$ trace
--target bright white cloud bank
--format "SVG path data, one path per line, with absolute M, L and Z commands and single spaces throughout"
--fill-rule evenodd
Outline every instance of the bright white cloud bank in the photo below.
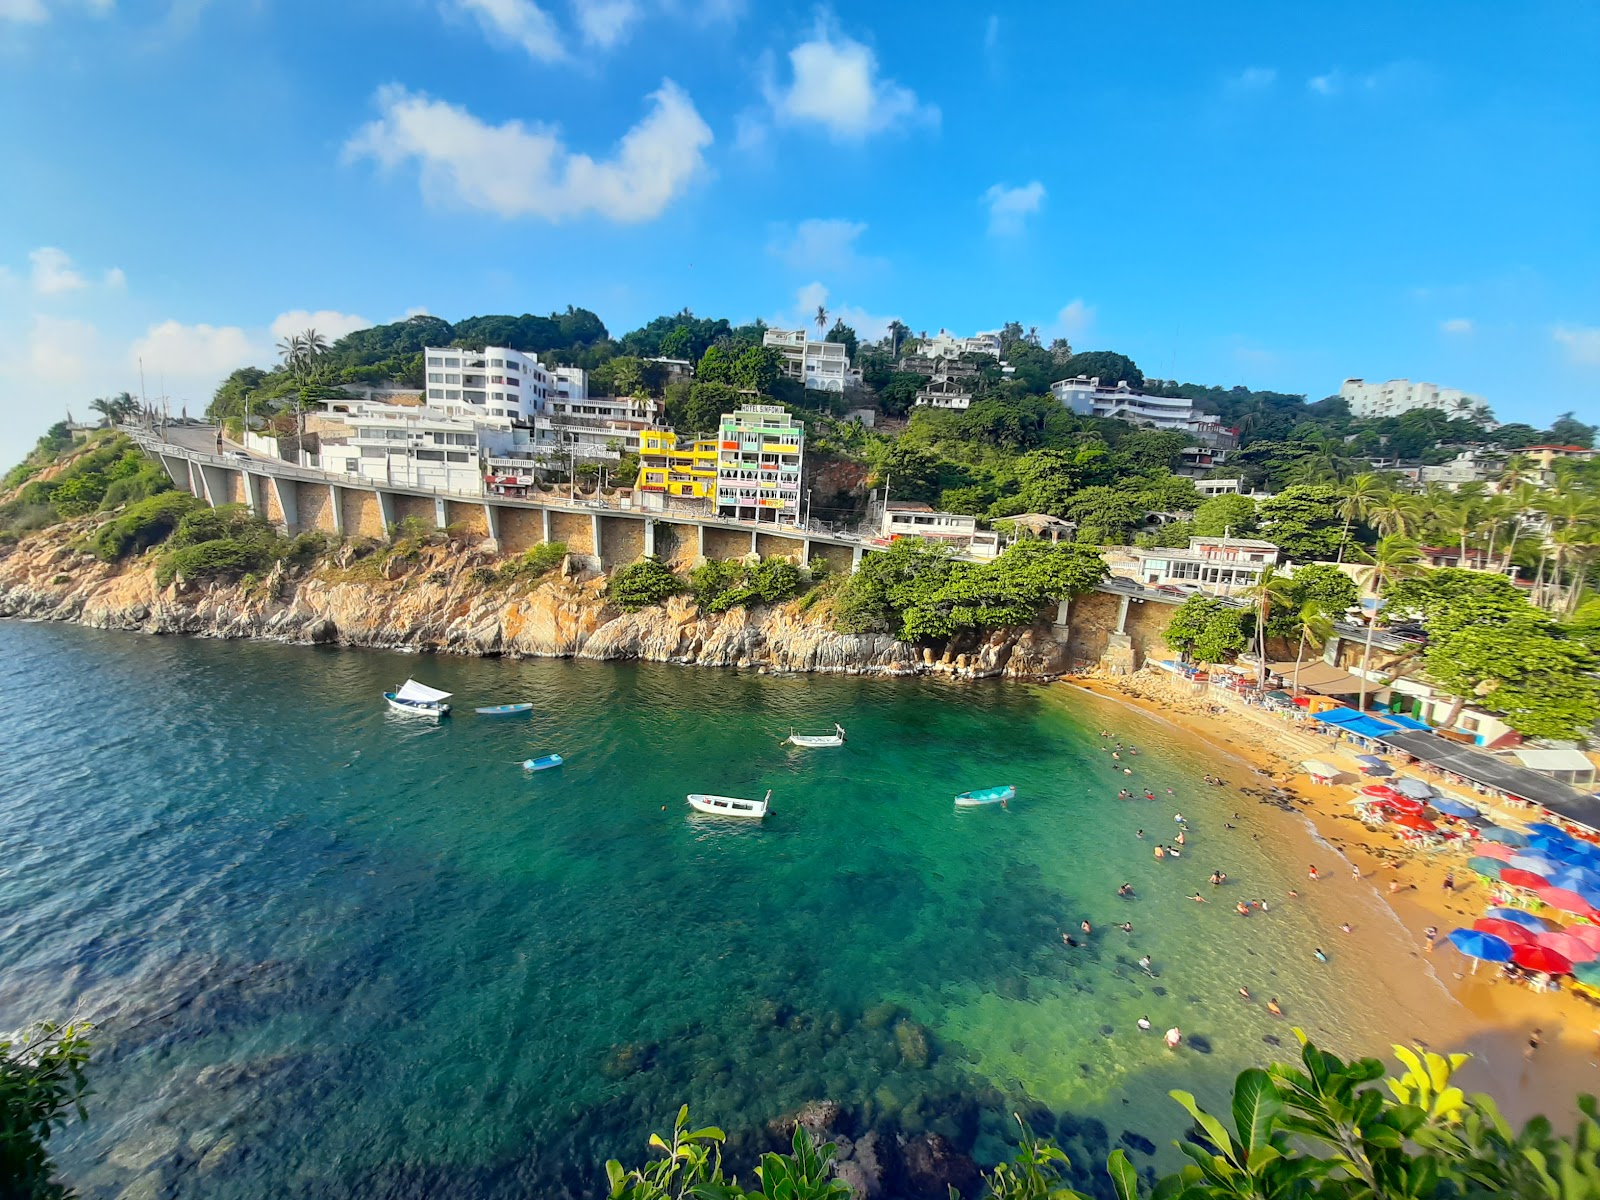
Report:
M 649 113 L 622 137 L 612 158 L 599 161 L 566 148 L 557 129 L 513 120 L 497 126 L 483 122 L 465 109 L 394 84 L 379 90 L 377 103 L 382 115 L 359 131 L 344 147 L 347 160 L 371 158 L 390 170 L 415 161 L 425 195 L 432 201 L 492 212 L 505 218 L 532 217 L 554 222 L 591 213 L 619 222 L 639 222 L 657 217 L 704 168 L 703 151 L 714 139 L 687 94 L 669 79 L 652 95 Z
M 476 18 L 491 43 L 503 40 L 517 45 L 537 62 L 558 62 L 566 57 L 566 49 L 559 30 L 550 15 L 530 0 L 456 0 L 460 9 Z
M 877 60 L 870 48 L 821 24 L 810 39 L 789 51 L 791 79 L 787 85 L 768 85 L 768 99 L 778 120 L 794 123 L 816 123 L 840 140 L 858 140 L 899 125 L 938 124 L 939 112 L 935 106 L 921 104 L 913 91 L 879 75 Z
M 274 339 L 280 339 L 314 329 L 331 343 L 351 332 L 371 327 L 375 323 L 362 316 L 330 310 L 320 310 L 313 312 L 305 310 L 293 310 L 279 315 L 271 324 L 270 331 Z M 408 311 L 407 316 L 413 315 Z

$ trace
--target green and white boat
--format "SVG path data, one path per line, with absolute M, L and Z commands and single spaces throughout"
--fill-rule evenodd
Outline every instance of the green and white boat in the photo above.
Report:
M 1010 785 L 1003 785 L 983 789 L 979 789 L 961 793 L 955 797 L 955 804 L 959 807 L 974 807 L 999 803 L 1004 804 L 1016 796 L 1015 786 Z

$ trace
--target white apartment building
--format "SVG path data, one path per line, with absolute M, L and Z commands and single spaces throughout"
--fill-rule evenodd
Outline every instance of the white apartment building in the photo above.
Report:
M 1224 431 L 1215 417 L 1196 411 L 1192 401 L 1186 398 L 1153 396 L 1134 391 L 1124 380 L 1113 387 L 1103 386 L 1098 377 L 1081 376 L 1054 382 L 1050 388 L 1056 398 L 1078 415 L 1110 418 L 1155 428 L 1208 436 L 1218 436 Z
M 514 429 L 508 417 L 497 420 L 463 419 L 440 409 L 362 403 L 338 415 L 349 431 L 342 441 L 325 432 L 321 438 L 321 461 L 324 469 L 342 472 L 392 486 L 426 488 L 465 494 L 482 494 L 482 461 L 486 455 L 511 451 L 520 434 L 525 443 L 527 431 Z
M 961 387 L 958 381 L 943 377 L 931 379 L 926 386 L 915 393 L 913 403 L 915 407 L 926 407 L 958 411 L 964 411 L 970 407 L 974 395 Z
M 804 427 L 780 407 L 772 405 L 742 405 L 730 414 L 723 414 L 720 421 L 716 506 L 717 516 L 744 520 L 798 523 L 800 518 L 800 485 L 804 446 Z
M 534 355 L 500 347 L 488 347 L 483 353 L 450 348 L 425 348 L 426 398 L 431 407 L 530 422 L 544 405 L 551 386 L 551 376 Z
M 801 380 L 807 388 L 841 393 L 851 375 L 846 346 L 841 343 L 813 340 L 804 329 L 790 331 L 769 329 L 764 332 L 763 345 L 779 350 L 783 357 L 783 370 L 788 377 Z
M 998 359 L 1001 355 L 1002 344 L 1000 331 L 979 332 L 971 337 L 958 337 L 941 328 L 932 338 L 924 332 L 919 337 L 918 354 L 928 358 L 957 359 L 964 353 L 986 354 Z
M 573 457 L 581 461 L 617 461 L 624 453 L 638 453 L 641 431 L 657 427 L 660 411 L 659 401 L 646 397 L 585 397 L 571 400 L 552 398 L 533 420 L 533 453 L 561 458 Z
M 1403 379 L 1369 383 L 1359 378 L 1348 378 L 1342 382 L 1339 395 L 1348 402 L 1352 416 L 1367 418 L 1394 417 L 1406 412 L 1423 408 L 1437 409 L 1453 416 L 1466 415 L 1485 401 L 1479 396 L 1425 382 L 1413 382 Z
M 1267 569 L 1280 563 L 1281 553 L 1275 544 L 1262 540 L 1223 537 L 1219 538 L 1191 538 L 1187 549 L 1135 549 L 1132 554 L 1138 563 L 1138 580 L 1147 587 L 1183 587 L 1226 595 L 1255 585 Z
M 919 537 L 938 542 L 959 552 L 982 558 L 994 558 L 1000 550 L 998 533 L 978 530 L 976 517 L 938 511 L 926 503 L 890 501 L 882 509 L 880 524 L 880 538 L 889 541 L 904 537 Z
M 581 401 L 588 397 L 588 372 L 581 368 L 565 366 L 549 367 L 550 380 L 549 397 L 552 401 Z

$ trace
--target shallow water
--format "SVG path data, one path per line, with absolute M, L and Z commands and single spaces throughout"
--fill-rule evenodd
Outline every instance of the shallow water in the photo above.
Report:
M 1310 960 L 1328 925 L 1316 906 L 1285 899 L 1306 867 L 1263 829 L 1255 800 L 1196 782 L 1221 761 L 1144 718 L 1058 688 L 743 674 L 662 666 L 468 660 L 105 634 L 67 626 L 0 625 L 0 1025 L 81 1012 L 102 1023 L 90 1125 L 63 1135 L 62 1158 L 86 1192 L 111 1195 L 135 1177 L 129 1144 L 181 1140 L 155 1167 L 178 1196 L 256 1196 L 298 1188 L 316 1196 L 599 1194 L 604 1156 L 642 1160 L 645 1134 L 668 1123 L 680 1102 L 742 1137 L 807 1098 L 841 1100 L 857 1122 L 915 1133 L 934 1128 L 987 1158 L 1003 1151 L 1013 1110 L 1060 1127 L 1077 1157 L 1098 1159 L 1125 1128 L 1165 1145 L 1187 1125 L 1164 1092 L 1178 1085 L 1215 1099 L 1234 1073 L 1294 1039 L 1258 1002 L 1276 994 L 1292 1020 L 1335 1049 L 1367 1044 L 1372 1024 L 1357 962 Z M 458 715 L 438 725 L 388 712 L 379 693 L 410 675 L 457 692 Z M 771 787 L 774 813 L 760 826 L 691 815 L 682 799 L 692 789 L 758 796 Z M 954 810 L 953 792 L 1001 782 L 1019 790 L 1009 809 Z M 845 748 L 801 751 L 779 744 L 790 729 L 823 732 L 837 719 L 850 733 Z M 1171 839 L 1179 809 L 1191 824 L 1184 857 L 1155 862 L 1152 842 Z M 208 1176 L 194 1169 L 202 1151 L 224 1132 L 241 1148 Z M 478 718 L 472 705 L 534 700 L 535 717 Z M 564 768 L 529 776 L 515 764 L 549 750 L 567 756 Z M 1124 777 L 1101 729 L 1140 747 Z M 1169 1055 L 1159 1032 L 1176 1023 L 1192 1045 Z M 1086 917 L 1096 931 L 1080 950 L 1060 941 Z M 1232 904 L 1261 896 L 1271 910 L 1241 919 Z M 1159 802 L 1117 800 L 1123 785 L 1155 791 Z

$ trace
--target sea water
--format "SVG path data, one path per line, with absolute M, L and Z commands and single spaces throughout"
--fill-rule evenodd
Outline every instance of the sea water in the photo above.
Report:
M 1319 964 L 1310 949 L 1328 940 L 1326 914 L 1287 893 L 1306 887 L 1305 863 L 1264 827 L 1252 777 L 1152 720 L 1060 687 L 757 674 L 666 666 L 465 659 L 99 633 L 73 627 L 0 623 L 0 1027 L 82 1015 L 98 1022 L 89 1122 L 57 1137 L 67 1174 L 89 1194 L 111 1196 L 151 1169 L 180 1197 L 602 1195 L 604 1158 L 644 1161 L 644 1139 L 688 1103 L 695 1121 L 725 1126 L 736 1156 L 761 1146 L 766 1123 L 810 1098 L 839 1101 L 854 1126 L 913 1136 L 935 1130 L 984 1159 L 1004 1153 L 1018 1112 L 1093 1169 L 1126 1130 L 1136 1163 L 1171 1165 L 1170 1141 L 1188 1125 L 1166 1090 L 1182 1086 L 1217 1104 L 1237 1070 L 1293 1051 L 1292 1023 L 1336 1049 L 1368 1048 L 1370 991 L 1338 952 Z M 455 715 L 438 723 L 389 712 L 381 695 L 409 676 L 455 692 Z M 762 824 L 698 816 L 683 801 L 691 790 L 757 797 L 772 790 L 772 812 Z M 956 792 L 1009 782 L 1018 794 L 1006 808 L 956 809 Z M 843 748 L 802 750 L 782 744 L 789 732 L 828 732 L 836 720 L 849 734 Z M 533 701 L 532 717 L 476 717 L 473 705 Z M 1181 857 L 1154 860 L 1154 845 L 1174 842 L 1180 811 L 1189 831 Z M 518 764 L 552 751 L 564 767 L 531 775 Z M 1176 1054 L 1161 1043 L 1173 1025 L 1186 1037 Z M 1238 901 L 1268 901 L 1242 918 Z

